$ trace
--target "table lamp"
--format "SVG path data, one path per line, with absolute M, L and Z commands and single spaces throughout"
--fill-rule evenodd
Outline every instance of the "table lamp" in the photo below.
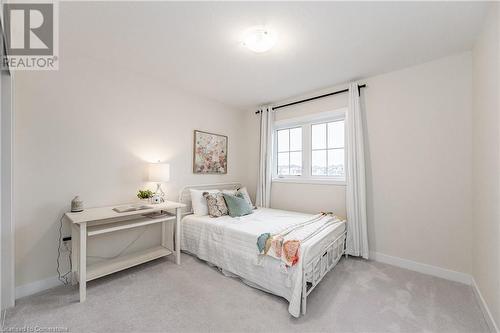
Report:
M 149 174 L 148 181 L 157 183 L 157 188 L 155 194 L 161 196 L 163 199 L 165 196 L 165 194 L 161 187 L 162 187 L 162 184 L 168 182 L 170 178 L 170 165 L 167 163 L 163 163 L 159 162 L 157 163 L 153 163 L 149 165 Z

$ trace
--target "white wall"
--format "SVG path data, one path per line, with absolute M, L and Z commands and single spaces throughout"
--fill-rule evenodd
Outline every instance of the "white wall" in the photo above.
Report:
M 59 218 L 69 207 L 70 200 L 77 194 L 81 196 L 87 207 L 111 205 L 134 201 L 137 190 L 145 185 L 144 180 L 147 162 L 159 160 L 171 162 L 171 181 L 165 188 L 169 199 L 176 199 L 181 186 L 189 184 L 239 181 L 243 176 L 244 136 L 240 129 L 243 123 L 243 113 L 213 101 L 177 90 L 164 83 L 143 75 L 132 73 L 126 68 L 117 68 L 84 58 L 62 57 L 59 71 L 18 73 L 15 80 L 16 97 L 15 158 L 16 274 L 17 286 L 55 276 Z M 228 175 L 193 175 L 192 170 L 193 129 L 223 134 L 229 136 Z M 142 231 L 136 230 L 121 235 L 117 238 L 96 244 L 93 255 L 114 255 Z M 156 228 L 150 227 L 139 243 L 131 249 L 149 246 L 160 239 Z
M 13 129 L 12 92 L 12 77 L 7 71 L 1 71 L 1 121 L 1 190 L 1 224 L 0 228 L 1 240 L 1 269 L 1 308 L 7 308 L 14 305 L 14 274 L 13 270 L 14 264 L 14 248 L 13 235 L 14 231 L 12 215 L 12 175 L 13 171 L 12 160 Z
M 473 268 L 472 272 L 478 286 L 497 324 L 500 324 L 500 180 L 499 172 L 500 168 L 500 87 L 499 83 L 500 71 L 500 6 L 496 2 L 490 11 L 482 32 L 473 50 L 473 91 L 474 95 L 473 112 L 473 184 L 473 196 L 474 200 L 472 222 L 474 231 L 473 244 Z
M 314 214 L 323 211 L 333 211 L 337 216 L 346 217 L 345 200 L 345 186 L 341 185 L 308 184 L 296 183 L 282 183 L 276 182 L 272 184 L 271 197 L 271 205 L 273 208 L 310 213 Z
M 417 66 L 363 80 L 368 86 L 362 93 L 365 114 L 369 238 L 371 251 L 463 272 L 470 272 L 472 247 L 469 237 L 471 229 L 471 128 L 471 53 L 464 53 Z M 327 185 L 279 184 L 274 183 L 272 193 L 272 207 L 309 211 L 317 211 L 321 209 L 331 209 L 345 212 L 345 187 Z M 247 116 L 249 138 L 254 141 L 250 145 L 251 155 L 257 159 L 257 151 L 251 148 L 258 145 L 257 117 L 251 111 Z M 256 182 L 257 168 L 248 171 L 254 178 L 247 181 L 252 184 Z M 300 106 L 315 108 L 314 102 Z M 330 100 L 331 107 L 342 105 Z M 330 92 L 340 87 L 331 87 Z
M 470 231 L 471 199 L 471 53 L 464 53 L 403 70 L 366 79 L 368 87 L 363 94 L 366 116 L 367 178 L 369 234 L 371 251 L 386 254 L 461 272 L 470 272 L 471 256 Z
M 13 132 L 12 83 L 12 77 L 10 72 L 5 70 L 0 70 L 0 108 L 1 112 L 0 119 L 0 150 L 1 154 L 0 169 L 0 183 L 1 187 L 0 204 L 0 289 L 0 308 L 4 309 L 14 305 L 14 248 L 13 235 L 14 231 L 12 215 L 12 174 L 13 170 L 12 159 Z M 0 51 L 1 57 L 5 56 L 3 45 L 5 40 L 4 32 L 1 33 Z M 0 15 L 3 15 L 3 5 L 4 1 L 0 1 Z

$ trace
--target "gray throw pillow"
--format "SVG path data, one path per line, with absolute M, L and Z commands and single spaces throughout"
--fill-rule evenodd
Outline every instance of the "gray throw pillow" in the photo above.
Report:
M 240 192 L 235 195 L 226 194 L 224 193 L 223 195 L 226 202 L 230 217 L 237 217 L 247 215 L 253 213 L 253 208 L 244 197 Z

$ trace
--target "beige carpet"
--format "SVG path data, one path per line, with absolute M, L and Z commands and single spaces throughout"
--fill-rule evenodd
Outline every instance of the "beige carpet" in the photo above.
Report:
M 470 287 L 460 284 L 378 263 L 354 259 L 343 259 L 310 296 L 308 304 L 308 314 L 298 319 L 292 318 L 287 311 L 288 303 L 280 298 L 249 287 L 237 279 L 225 277 L 215 269 L 188 255 L 182 255 L 182 266 L 178 266 L 168 260 L 162 259 L 88 283 L 87 302 L 80 304 L 76 287 L 59 287 L 46 292 L 19 300 L 16 307 L 7 312 L 4 328 L 19 327 L 66 327 L 72 332 L 197 332 L 201 331 L 228 332 L 258 331 L 267 332 L 288 332 L 292 331 L 311 332 L 487 332 L 487 326 Z

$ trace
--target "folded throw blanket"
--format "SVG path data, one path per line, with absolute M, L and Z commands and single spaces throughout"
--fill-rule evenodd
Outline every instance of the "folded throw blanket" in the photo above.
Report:
M 299 261 L 299 252 L 301 244 L 319 233 L 327 227 L 333 224 L 342 221 L 331 212 L 322 212 L 302 222 L 290 226 L 276 234 L 266 233 L 261 234 L 257 239 L 257 246 L 258 250 L 261 255 L 267 255 L 283 261 L 288 266 L 293 266 Z

